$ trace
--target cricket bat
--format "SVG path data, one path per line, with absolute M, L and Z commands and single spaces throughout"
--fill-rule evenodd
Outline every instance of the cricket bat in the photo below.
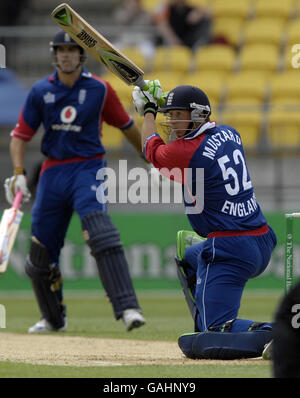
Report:
M 23 215 L 23 213 L 19 209 L 22 199 L 23 195 L 21 191 L 19 190 L 16 195 L 13 204 L 11 208 L 4 210 L 1 221 L 0 226 L 0 274 L 2 274 L 6 271 L 11 252 L 16 238 Z
M 147 86 L 143 78 L 144 72 L 95 29 L 66 3 L 63 3 L 54 9 L 51 15 L 55 22 L 75 41 L 85 50 L 97 60 L 102 63 L 113 73 L 121 79 L 128 85 L 134 85 L 146 90 Z

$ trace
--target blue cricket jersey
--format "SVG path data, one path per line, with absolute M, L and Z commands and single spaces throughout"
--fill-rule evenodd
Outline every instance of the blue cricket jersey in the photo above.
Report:
M 213 122 L 207 122 L 197 130 L 185 137 L 166 144 L 157 133 L 148 137 L 145 143 L 144 152 L 148 160 L 165 175 L 172 179 L 183 184 L 184 200 L 187 216 L 192 227 L 198 234 L 205 237 L 216 231 L 241 231 L 254 230 L 261 227 L 267 223 L 265 218 L 256 199 L 246 162 L 240 134 L 232 127 L 225 125 L 217 125 Z
M 121 129 L 127 129 L 134 121 L 124 109 L 111 85 L 107 81 L 95 76 L 83 69 L 81 75 L 72 87 L 68 87 L 58 79 L 57 72 L 35 83 L 29 93 L 25 104 L 21 112 L 18 123 L 10 135 L 29 142 L 42 123 L 44 130 L 41 147 L 43 154 L 49 158 L 63 160 L 81 157 L 88 158 L 106 153 L 101 141 L 102 121 Z

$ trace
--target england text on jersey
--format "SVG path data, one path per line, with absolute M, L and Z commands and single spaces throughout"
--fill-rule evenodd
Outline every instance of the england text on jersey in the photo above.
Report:
M 221 211 L 226 214 L 228 214 L 232 216 L 243 217 L 247 216 L 252 213 L 256 211 L 257 207 L 258 207 L 256 199 L 254 192 L 252 196 L 250 199 L 249 199 L 243 202 L 233 202 L 226 200 L 225 201 Z

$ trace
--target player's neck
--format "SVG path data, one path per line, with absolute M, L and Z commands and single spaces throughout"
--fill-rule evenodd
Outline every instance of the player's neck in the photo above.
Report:
M 72 87 L 78 79 L 79 78 L 82 71 L 82 68 L 79 68 L 74 71 L 75 72 L 69 73 L 65 73 L 58 69 L 58 77 L 61 82 L 67 86 Z

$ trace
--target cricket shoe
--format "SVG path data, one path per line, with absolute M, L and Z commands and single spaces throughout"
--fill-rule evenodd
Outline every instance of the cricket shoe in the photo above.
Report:
M 65 323 L 62 327 L 58 328 L 59 329 L 53 327 L 46 319 L 42 319 L 39 321 L 34 325 L 28 329 L 28 333 L 32 334 L 35 333 L 40 333 L 59 332 L 66 331 L 67 327 L 67 323 L 65 318 Z
M 273 341 L 272 339 L 269 343 L 264 346 L 264 350 L 263 351 L 262 356 L 264 360 L 271 360 L 272 358 L 272 349 Z
M 137 328 L 145 324 L 146 322 L 146 320 L 138 309 L 128 309 L 124 311 L 122 316 L 125 324 L 126 328 L 127 331 L 131 331 L 132 329 Z

